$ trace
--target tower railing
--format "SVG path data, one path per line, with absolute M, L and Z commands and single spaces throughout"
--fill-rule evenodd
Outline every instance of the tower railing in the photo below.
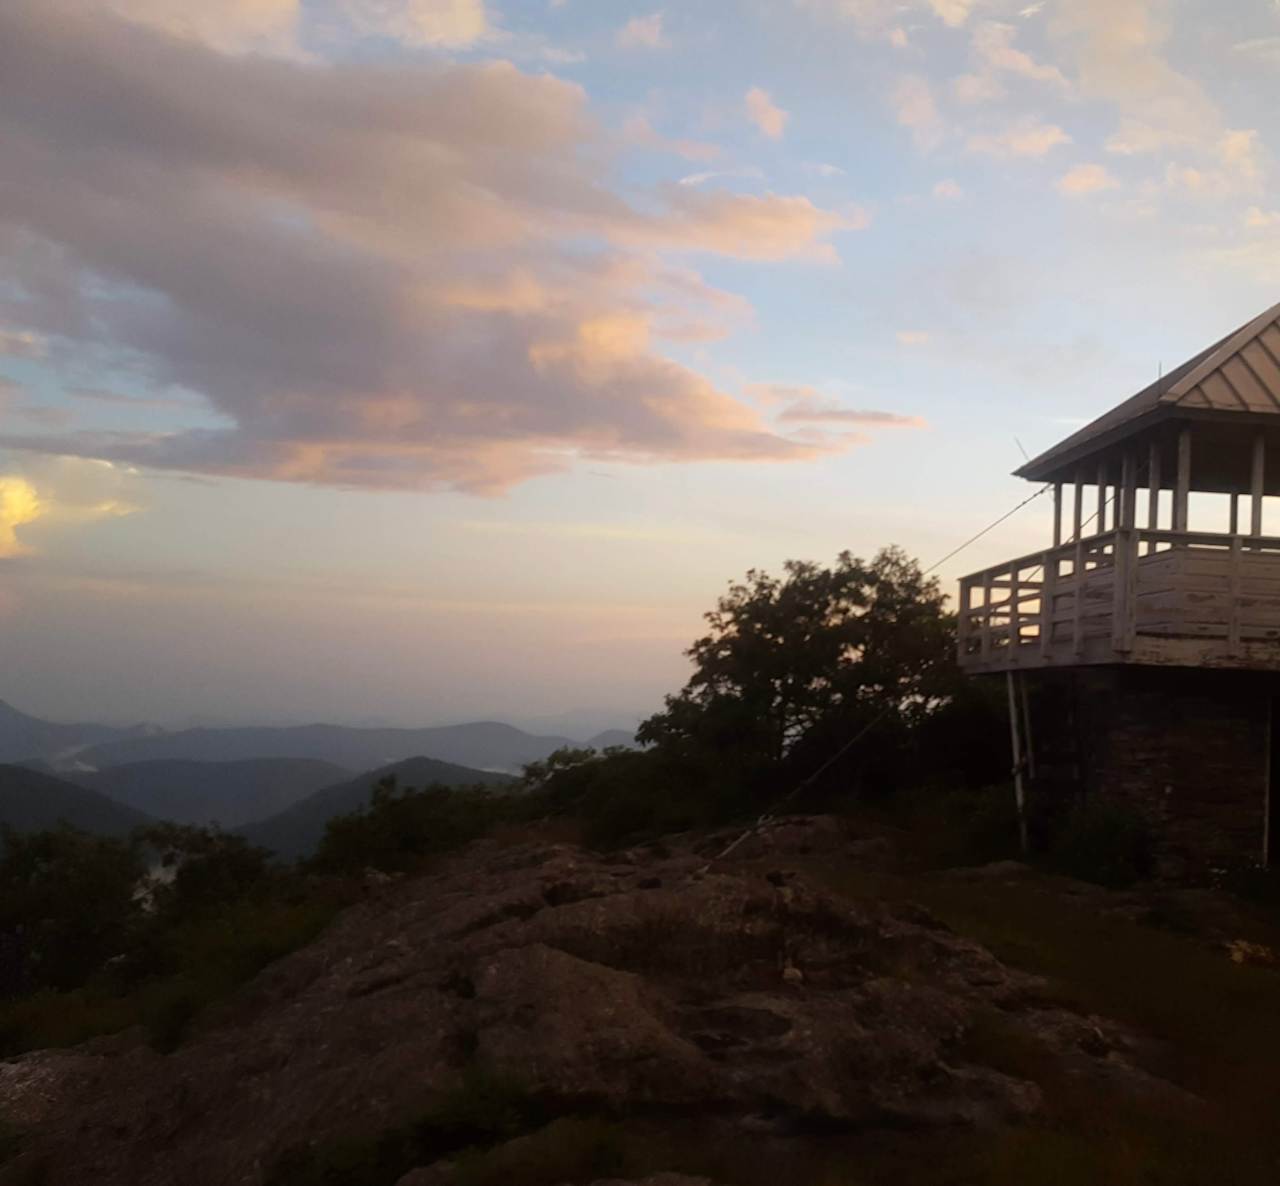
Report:
M 992 566 L 961 579 L 958 621 L 959 661 L 968 670 L 991 670 L 1085 662 L 1180 662 L 1185 657 L 1201 662 L 1268 659 L 1271 651 L 1280 667 L 1280 537 L 1122 527 Z

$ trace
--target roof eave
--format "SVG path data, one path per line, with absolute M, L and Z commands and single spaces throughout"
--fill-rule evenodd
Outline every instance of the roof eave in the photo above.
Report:
M 1163 402 L 1154 408 L 1099 435 L 1091 437 L 1064 451 L 1051 450 L 1032 459 L 1014 471 L 1012 475 L 1032 481 L 1051 481 L 1058 474 L 1078 464 L 1082 459 L 1106 450 L 1122 441 L 1172 417 L 1180 411 L 1185 415 L 1187 411 Z

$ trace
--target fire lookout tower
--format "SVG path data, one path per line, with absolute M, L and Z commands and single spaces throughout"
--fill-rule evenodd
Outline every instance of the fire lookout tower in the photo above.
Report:
M 962 578 L 959 608 L 959 662 L 968 673 L 1007 673 L 1016 734 L 1033 792 L 1111 796 L 1141 811 L 1154 825 L 1165 867 L 1188 870 L 1229 862 L 1280 861 L 1280 559 L 1280 536 L 1264 534 L 1264 498 L 1280 494 L 1280 311 L 1278 304 L 1020 468 L 1016 476 L 1053 486 L 1052 546 Z

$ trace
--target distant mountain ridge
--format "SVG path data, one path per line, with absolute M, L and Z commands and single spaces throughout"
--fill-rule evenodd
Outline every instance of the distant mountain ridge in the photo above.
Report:
M 585 743 L 586 747 L 601 750 L 612 747 L 636 748 L 638 744 L 636 740 L 634 732 L 620 729 L 610 729 L 599 733 L 592 737 Z
M 84 763 L 97 768 L 154 760 L 231 761 L 268 758 L 314 759 L 333 763 L 349 770 L 371 769 L 425 754 L 444 762 L 468 767 L 514 773 L 527 763 L 543 759 L 559 748 L 576 744 L 568 737 L 532 734 L 500 722 L 476 722 L 460 725 L 419 728 L 360 728 L 321 724 L 287 727 L 204 728 L 107 741 L 89 748 L 78 756 Z
M 129 807 L 155 817 L 179 823 L 205 825 L 216 823 L 229 829 L 276 814 L 318 790 L 351 777 L 353 770 L 315 759 L 269 758 L 225 762 L 210 762 L 181 759 L 134 762 L 93 771 L 64 774 L 66 780 L 100 792 Z
M 124 836 L 138 826 L 151 822 L 149 817 L 98 792 L 26 767 L 0 764 L 0 822 L 19 832 L 41 831 L 66 823 L 83 831 L 103 835 Z
M 322 838 L 328 820 L 337 815 L 350 813 L 367 805 L 376 784 L 386 777 L 394 776 L 400 786 L 421 789 L 436 784 L 448 786 L 484 786 L 496 789 L 514 786 L 517 781 L 510 775 L 474 769 L 419 756 L 378 768 L 315 792 L 272 817 L 236 829 L 252 843 L 268 849 L 283 859 L 291 860 L 310 854 Z
M 47 762 L 67 758 L 89 746 L 141 736 L 147 732 L 147 726 L 125 728 L 83 723 L 62 724 L 47 721 L 28 715 L 0 699 L 0 764 L 42 760 Z

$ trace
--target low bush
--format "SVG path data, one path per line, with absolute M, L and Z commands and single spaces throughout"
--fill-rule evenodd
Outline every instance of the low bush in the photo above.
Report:
M 368 867 L 389 872 L 408 872 L 420 866 L 425 858 L 460 847 L 516 815 L 514 797 L 489 790 L 432 786 L 420 790 L 400 787 L 393 777 L 376 784 L 366 808 L 330 819 L 316 854 L 307 865 L 319 873 L 359 873 Z
M 1142 815 L 1125 805 L 1098 796 L 1077 803 L 1065 816 L 1050 836 L 1046 862 L 1051 869 L 1066 875 L 1112 888 L 1122 888 L 1150 877 L 1154 871 L 1154 845 L 1152 831 L 1148 822 Z

